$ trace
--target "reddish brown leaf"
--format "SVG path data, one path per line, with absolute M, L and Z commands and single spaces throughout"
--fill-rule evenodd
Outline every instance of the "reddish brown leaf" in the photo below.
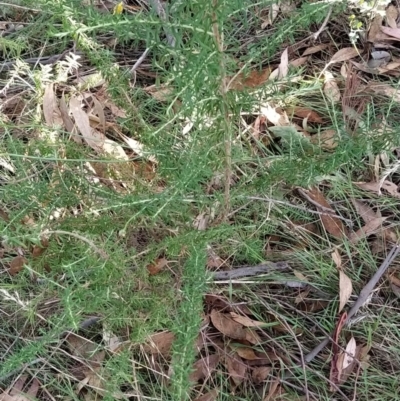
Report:
M 305 107 L 287 107 L 286 110 L 287 114 L 290 115 L 292 114 L 298 117 L 302 118 L 306 118 L 310 122 L 319 123 L 323 123 L 323 119 L 322 118 L 317 112 L 312 110 Z
M 229 79 L 228 83 L 231 81 L 229 89 L 238 90 L 243 90 L 247 88 L 256 88 L 263 85 L 268 79 L 272 70 L 268 67 L 260 71 L 255 70 L 250 72 L 250 74 L 246 76 L 242 73 L 234 77 L 233 80 Z
M 261 366 L 259 367 L 255 367 L 252 372 L 252 379 L 254 383 L 254 384 L 258 385 L 260 384 L 267 379 L 272 368 L 268 366 Z
M 168 260 L 164 258 L 157 258 L 153 263 L 148 265 L 147 268 L 148 271 L 150 275 L 155 275 L 162 271 L 165 266 L 167 266 L 168 262 Z
M 33 259 L 34 258 L 36 258 L 42 255 L 46 250 L 48 248 L 49 242 L 47 238 L 42 238 L 41 242 L 41 246 L 39 245 L 34 245 L 32 252 Z
M 218 394 L 218 390 L 215 389 L 207 393 L 202 395 L 202 396 L 196 398 L 194 401 L 215 401 L 217 398 Z
M 339 218 L 335 216 L 335 212 L 327 201 L 322 193 L 318 190 L 319 189 L 315 187 L 308 191 L 303 191 L 317 204 L 317 208 L 321 211 L 326 211 L 332 210 L 332 215 L 324 214 L 320 216 L 323 225 L 326 231 L 333 236 L 341 240 L 345 235 L 345 229 L 343 223 Z M 322 208 L 318 208 L 318 204 L 322 206 Z
M 211 317 L 211 321 L 216 329 L 226 336 L 230 338 L 239 340 L 246 339 L 246 332 L 242 325 L 242 324 L 236 322 L 227 314 L 221 313 L 213 309 L 210 316 Z
M 12 259 L 9 265 L 8 273 L 13 276 L 19 273 L 23 269 L 24 265 L 28 263 L 27 259 L 22 256 L 18 255 Z
M 230 376 L 236 387 L 240 385 L 247 376 L 247 366 L 239 356 L 235 352 L 234 354 L 225 356 L 225 365 Z
M 194 363 L 193 368 L 193 372 L 190 374 L 189 379 L 190 381 L 195 383 L 201 380 L 204 380 L 208 378 L 218 365 L 220 358 L 218 354 L 214 354 L 206 357 L 202 358 Z
M 157 333 L 150 336 L 147 341 L 147 344 L 144 345 L 145 352 L 150 352 L 151 354 L 155 354 L 168 355 L 170 351 L 175 337 L 172 332 L 160 332 L 162 333 Z

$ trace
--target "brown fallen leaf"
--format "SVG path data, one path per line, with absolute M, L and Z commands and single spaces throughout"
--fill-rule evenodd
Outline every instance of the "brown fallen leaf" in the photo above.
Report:
M 349 47 L 341 49 L 334 54 L 329 62 L 329 64 L 330 64 L 347 61 L 358 56 L 359 52 L 356 48 L 352 47 Z
M 355 199 L 351 199 L 352 202 L 357 212 L 366 224 L 374 220 L 378 217 L 374 210 L 364 203 L 359 201 Z
M 229 376 L 233 382 L 235 387 L 239 386 L 247 376 L 247 365 L 243 361 L 236 353 L 231 354 L 225 354 L 225 365 L 229 374 Z
M 343 272 L 339 270 L 339 306 L 338 313 L 340 313 L 341 312 L 348 301 L 349 300 L 352 293 L 352 282 L 350 278 Z
M 330 234 L 336 238 L 341 239 L 345 236 L 345 228 L 343 224 L 342 220 L 335 216 L 335 212 L 327 201 L 322 193 L 315 187 L 307 191 L 303 190 L 311 199 L 316 204 L 317 208 L 321 211 L 332 211 L 332 216 L 328 214 L 322 214 L 320 217 L 323 225 L 326 231 Z M 318 208 L 318 205 L 321 205 L 321 208 Z
M 152 335 L 148 338 L 144 347 L 144 351 L 153 354 L 160 354 L 165 356 L 168 355 L 171 349 L 175 336 L 172 332 L 165 331 L 158 333 Z
M 12 276 L 14 276 L 23 270 L 24 265 L 28 263 L 27 259 L 25 257 L 18 255 L 12 259 L 9 265 L 8 273 Z
M 89 117 L 86 113 L 82 108 L 82 96 L 72 96 L 69 103 L 69 107 L 72 114 L 74 118 L 76 126 L 77 126 L 83 138 L 89 146 L 97 152 L 101 153 L 106 139 L 105 135 L 98 131 L 90 127 Z
M 292 60 L 289 62 L 289 66 L 297 68 L 303 65 L 308 61 L 309 57 L 307 55 L 306 57 L 302 57 Z
M 381 26 L 381 31 L 386 34 L 394 38 L 399 39 L 400 39 L 400 28 L 394 28 Z
M 294 115 L 301 118 L 306 118 L 308 122 L 310 122 L 322 124 L 324 121 L 320 115 L 317 112 L 305 107 L 301 107 L 295 106 L 297 107 L 288 107 L 285 109 L 287 114 L 290 115 Z
M 214 309 L 211 313 L 210 317 L 213 325 L 218 330 L 224 335 L 230 338 L 240 340 L 246 339 L 246 331 L 243 327 L 243 325 L 234 321 L 228 314 L 220 313 Z
M 243 90 L 249 88 L 256 88 L 261 86 L 267 82 L 271 72 L 271 69 L 268 67 L 260 71 L 254 70 L 256 71 L 251 71 L 249 75 L 244 75 L 244 73 L 241 73 L 234 77 L 227 80 L 229 85 L 229 89 L 236 90 Z
M 147 266 L 147 269 L 150 275 L 155 275 L 162 271 L 165 266 L 167 266 L 168 262 L 169 261 L 165 258 L 157 258 L 155 261 Z
M 189 381 L 196 383 L 201 380 L 206 380 L 216 368 L 219 362 L 220 358 L 218 354 L 213 354 L 202 358 L 195 362 L 193 366 L 193 370 L 189 377 Z
M 305 56 L 313 54 L 326 49 L 329 45 L 327 44 L 321 44 L 307 48 L 303 53 L 302 56 Z
M 78 133 L 77 129 L 69 115 L 69 111 L 66 103 L 64 95 L 60 98 L 60 111 L 62 120 L 65 127 L 67 131 L 71 134 L 70 137 L 73 141 L 79 144 L 82 144 L 82 139 L 78 134 Z
M 355 244 L 361 240 L 362 239 L 367 237 L 372 234 L 373 234 L 377 231 L 382 229 L 382 223 L 388 218 L 386 217 L 380 217 L 367 223 L 357 231 L 352 233 L 349 238 L 351 243 Z
M 234 312 L 230 312 L 230 314 L 232 318 L 235 322 L 237 322 L 246 327 L 254 327 L 252 328 L 262 327 L 267 325 L 267 323 L 253 320 L 246 316 L 240 315 Z

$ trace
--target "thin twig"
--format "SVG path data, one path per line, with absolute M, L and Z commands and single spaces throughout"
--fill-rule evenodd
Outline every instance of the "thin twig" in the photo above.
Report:
M 85 237 L 79 234 L 72 232 L 61 230 L 46 230 L 41 233 L 41 236 L 45 236 L 53 234 L 64 235 L 70 236 L 78 239 L 86 243 L 97 253 L 104 259 L 108 259 L 109 255 L 101 249 L 96 246 L 92 241 Z
M 150 49 L 151 48 L 146 48 L 145 50 L 133 66 L 130 70 L 129 73 L 132 74 L 138 69 L 143 62 L 148 53 L 149 53 Z
M 333 5 L 330 5 L 327 15 L 321 26 L 318 30 L 318 31 L 313 34 L 312 36 L 313 40 L 317 40 L 319 36 L 325 29 L 327 25 L 331 15 L 333 9 Z

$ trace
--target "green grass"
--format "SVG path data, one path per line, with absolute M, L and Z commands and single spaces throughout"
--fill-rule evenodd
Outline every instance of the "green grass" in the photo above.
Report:
M 119 129 L 145 146 L 144 156 L 135 156 L 135 169 L 123 170 L 125 164 L 71 141 L 66 130 L 46 127 L 41 107 L 46 83 L 53 82 L 59 96 L 63 92 L 67 99 L 78 90 L 73 70 L 66 82 L 60 82 L 55 69 L 23 67 L 13 78 L 2 73 L 0 84 L 9 95 L 22 92 L 23 109 L 2 110 L 0 156 L 0 209 L 7 218 L 0 219 L 2 276 L 0 286 L 1 345 L 0 388 L 13 387 L 21 373 L 38 378 L 53 397 L 114 399 L 120 392 L 146 400 L 190 400 L 217 388 L 219 401 L 266 398 L 273 378 L 291 374 L 282 384 L 286 392 L 280 399 L 295 400 L 308 391 L 310 399 L 329 400 L 333 396 L 329 391 L 329 347 L 305 367 L 299 367 L 300 359 L 336 327 L 339 277 L 331 255 L 336 248 L 341 252 L 343 268 L 354 284 L 352 302 L 384 258 L 385 241 L 377 237 L 374 245 L 384 247 L 375 252 L 371 238 L 355 245 L 346 240 L 336 240 L 325 231 L 314 208 L 296 193 L 296 188 L 318 185 L 341 216 L 352 222 L 355 230 L 363 225 L 350 199 L 361 199 L 389 218 L 385 224 L 398 227 L 398 199 L 360 191 L 352 182 L 373 180 L 375 156 L 387 151 L 390 163 L 397 161 L 392 151 L 400 145 L 399 105 L 387 99 L 373 97 L 361 116 L 363 125 L 354 133 L 347 132 L 340 104 L 331 104 L 324 96 L 318 68 L 309 67 L 291 68 L 288 76 L 279 82 L 267 82 L 255 91 L 221 91 L 223 78 L 233 76 L 241 67 L 245 72 L 269 65 L 278 66 L 282 49 L 308 36 L 309 27 L 319 28 L 329 7 L 324 3 L 299 3 L 289 16 L 279 16 L 271 28 L 260 32 L 259 8 L 270 6 L 269 2 L 213 2 L 176 3 L 171 6 L 171 23 L 163 24 L 154 12 L 103 14 L 76 1 L 51 3 L 42 1 L 22 4 L 42 11 L 12 15 L 26 22 L 22 30 L 2 41 L 4 58 L 27 58 L 61 53 L 73 45 L 84 54 L 78 75 L 100 70 L 113 103 L 125 109 L 128 117 L 114 120 Z M 190 383 L 193 362 L 224 347 L 227 353 L 233 342 L 225 338 L 221 346 L 213 343 L 220 337 L 211 324 L 203 326 L 208 307 L 204 303 L 204 294 L 213 293 L 235 305 L 246 304 L 255 320 L 273 323 L 261 331 L 263 341 L 253 349 L 275 352 L 278 358 L 271 365 L 271 377 L 260 386 L 247 379 L 235 390 L 223 361 L 204 383 Z M 336 399 L 397 399 L 398 333 L 396 299 L 385 280 L 365 313 L 367 318 L 342 331 L 342 346 L 353 335 L 358 343 L 371 348 L 368 368 L 352 374 L 335 395 Z M 284 130 L 271 141 L 256 141 L 245 127 L 256 119 L 250 114 L 265 102 L 281 107 L 302 106 L 318 112 L 327 121 L 322 128 L 337 131 L 338 147 L 328 152 Z M 277 272 L 231 284 L 214 284 L 207 269 L 208 246 L 231 267 L 285 260 L 306 278 L 312 286 L 303 303 L 295 301 L 304 290 L 288 284 L 297 280 L 293 272 Z M 64 337 L 68 329 L 93 342 L 105 355 L 96 373 L 103 378 L 101 394 L 85 385 L 80 396 L 75 391 L 91 366 L 90 359 L 71 356 L 74 351 Z M 170 353 L 152 357 L 143 345 L 154 332 L 171 331 L 175 337 Z M 123 65 L 126 60 L 136 60 L 145 48 L 151 48 L 145 69 L 157 75 L 149 78 L 138 70 L 134 86 Z M 122 175 L 125 186 L 111 187 L 109 181 L 95 182 L 87 164 Z M 173 90 L 164 102 L 147 94 L 145 88 L 150 84 L 166 84 Z M 9 263 L 21 253 L 28 261 L 16 275 L 8 275 Z M 107 347 L 104 329 L 118 337 L 122 345 L 116 354 Z M 157 275 L 149 275 L 148 266 L 162 256 L 169 264 Z M 193 223 L 202 212 L 210 216 L 206 230 L 197 230 Z M 149 166 L 148 154 L 158 159 L 150 179 L 140 171 Z M 47 232 L 53 232 L 42 255 L 33 256 Z M 84 330 L 80 326 L 89 316 L 98 316 L 100 321 Z M 376 133 L 376 126 L 384 117 L 389 127 L 383 136 Z M 176 37 L 174 49 L 164 41 L 165 28 Z M 336 4 L 331 20 L 348 11 L 344 4 Z M 214 27 L 225 33 L 222 53 Z M 200 351 L 193 346 L 200 334 L 205 342 Z M 188 134 L 182 132 L 189 118 L 195 124 Z M 326 302 L 320 310 L 308 310 L 319 302 Z M 44 390 L 39 390 L 38 399 L 49 399 Z M 116 48 L 108 44 L 109 37 L 116 38 Z M 226 176 L 232 177 L 232 185 L 227 189 Z M 222 177 L 219 184 L 211 185 L 217 175 Z M 269 202 L 254 197 L 269 197 Z M 3 159 L 13 167 L 5 167 Z

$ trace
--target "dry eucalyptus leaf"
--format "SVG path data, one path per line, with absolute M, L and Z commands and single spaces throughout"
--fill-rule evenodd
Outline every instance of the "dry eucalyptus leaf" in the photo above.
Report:
M 266 323 L 264 322 L 257 321 L 253 320 L 246 316 L 240 315 L 234 312 L 230 312 L 230 314 L 233 320 L 239 323 L 245 327 L 254 327 L 252 328 L 262 327 L 266 325 Z
M 235 386 L 239 386 L 247 376 L 247 365 L 243 361 L 236 353 L 231 354 L 225 354 L 225 365 L 229 374 L 229 376 L 232 380 L 234 382 Z
M 246 332 L 242 324 L 236 322 L 227 314 L 221 313 L 215 310 L 212 310 L 210 317 L 213 324 L 216 329 L 229 338 L 241 340 L 246 338 Z
M 386 217 L 380 217 L 368 222 L 362 227 L 358 230 L 350 235 L 350 242 L 354 244 L 358 242 L 362 239 L 369 236 L 370 235 L 375 233 L 379 230 L 382 230 L 382 223 L 388 218 Z
M 78 97 L 72 96 L 69 103 L 69 107 L 75 121 L 75 123 L 81 133 L 83 138 L 90 147 L 100 153 L 103 148 L 105 140 L 105 135 L 91 128 L 90 124 L 89 117 L 86 113 L 82 108 L 82 97 Z
M 339 253 L 338 249 L 335 249 L 333 253 L 331 255 L 334 262 L 337 268 L 340 268 L 342 264 L 341 257 L 340 253 Z
M 346 274 L 341 271 L 339 271 L 339 308 L 338 313 L 340 313 L 343 309 L 350 297 L 352 293 L 352 284 L 351 280 Z
M 202 395 L 202 396 L 196 398 L 194 401 L 216 401 L 218 394 L 218 390 L 214 389 L 207 393 Z
M 400 39 L 400 28 L 394 28 L 381 26 L 381 31 L 386 34 L 394 38 L 399 39 Z
M 189 377 L 190 381 L 195 383 L 201 380 L 206 380 L 216 368 L 219 362 L 220 358 L 218 354 L 213 354 L 202 358 L 194 363 L 192 372 Z
M 8 273 L 13 276 L 14 276 L 23 270 L 24 265 L 28 263 L 27 259 L 22 256 L 18 255 L 12 259 L 9 265 Z
M 320 146 L 322 149 L 327 150 L 331 150 L 335 149 L 338 145 L 338 139 L 337 133 L 336 131 L 332 129 L 328 129 L 321 132 L 317 134 L 311 136 L 310 141 L 312 144 Z
M 351 199 L 352 202 L 357 212 L 364 221 L 366 223 L 370 222 L 374 220 L 378 217 L 376 213 L 367 205 L 355 199 Z
M 334 54 L 329 62 L 329 64 L 330 64 L 347 61 L 359 55 L 359 51 L 356 48 L 352 47 L 349 47 L 341 49 L 339 51 Z
M 305 56 L 313 54 L 326 49 L 329 45 L 327 44 L 321 44 L 307 48 L 303 53 L 302 56 Z
M 53 127 L 54 125 L 63 126 L 63 121 L 61 117 L 61 113 L 59 108 L 57 102 L 54 92 L 54 84 L 52 83 L 46 86 L 43 98 L 43 110 L 46 123 L 48 126 Z
M 288 58 L 288 48 L 286 48 L 283 52 L 281 56 L 281 60 L 280 64 L 278 68 L 279 72 L 278 74 L 278 78 L 281 79 L 287 76 L 288 72 L 289 61 Z

